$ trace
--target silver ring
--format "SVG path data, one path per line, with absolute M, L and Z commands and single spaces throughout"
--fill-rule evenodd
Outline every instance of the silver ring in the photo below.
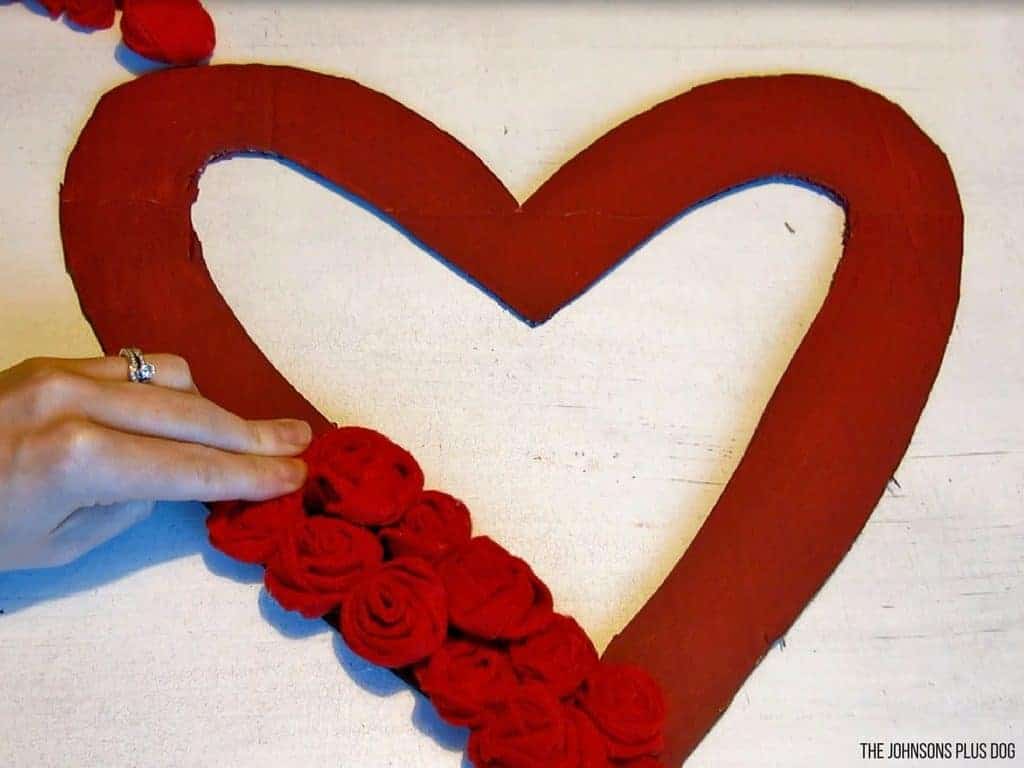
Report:
M 140 349 L 133 347 L 120 349 L 119 355 L 127 360 L 128 364 L 128 380 L 133 383 L 147 383 L 151 381 L 156 374 L 156 369 L 155 365 L 146 361 Z

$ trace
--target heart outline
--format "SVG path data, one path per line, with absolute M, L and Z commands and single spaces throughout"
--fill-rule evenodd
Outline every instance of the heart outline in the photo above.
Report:
M 776 638 L 789 627 L 851 546 L 904 454 L 941 362 L 958 303 L 964 215 L 946 156 L 897 105 L 852 83 L 811 75 L 739 78 L 700 85 L 624 122 L 566 163 L 521 205 L 473 153 L 434 125 L 391 99 L 351 81 L 287 67 L 227 65 L 156 73 L 121 86 L 104 96 L 70 156 L 59 208 L 67 264 L 86 316 L 107 352 L 129 343 L 184 353 L 203 392 L 246 417 L 305 417 L 321 432 L 329 423 L 277 372 L 244 331 L 211 280 L 189 217 L 200 173 L 211 158 L 254 150 L 284 157 L 350 191 L 532 324 L 540 324 L 579 295 L 680 214 L 744 185 L 779 176 L 802 180 L 837 197 L 847 213 L 843 252 L 826 299 L 785 371 L 734 474 L 701 529 L 660 588 L 608 647 L 605 658 L 642 664 L 658 678 L 669 697 L 668 762 L 679 763 L 690 753 Z M 124 285 L 162 300 L 151 305 L 125 300 Z M 229 377 L 220 366 L 223 348 L 230 347 L 236 371 Z

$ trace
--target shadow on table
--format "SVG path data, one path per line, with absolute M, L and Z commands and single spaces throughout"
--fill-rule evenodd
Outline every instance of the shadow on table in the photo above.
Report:
M 138 76 L 153 71 L 168 67 L 164 63 L 147 58 L 131 50 L 121 40 L 115 48 L 114 57 L 115 61 L 131 74 Z M 20 5 L 30 12 L 51 21 L 55 21 L 46 8 L 39 0 L 0 0 L 0 7 L 8 6 L 16 4 Z M 59 23 L 76 32 L 87 35 L 104 30 L 97 30 L 77 24 L 64 12 L 60 17 Z M 115 18 L 115 26 L 120 22 Z
M 69 565 L 61 567 L 0 573 L 0 612 L 12 614 L 43 602 L 97 589 L 137 571 L 186 556 L 200 554 L 205 565 L 213 574 L 242 583 L 255 584 L 262 581 L 263 567 L 235 561 L 212 548 L 207 539 L 205 523 L 206 509 L 199 503 L 160 503 L 148 518 Z M 387 669 L 372 664 L 354 654 L 338 634 L 334 632 L 333 649 L 342 669 L 362 689 L 377 696 L 388 697 L 411 689 L 415 694 L 415 705 L 412 716 L 412 724 L 446 750 L 459 751 L 465 748 L 468 730 L 451 726 L 440 719 L 428 700 Z M 261 616 L 285 638 L 297 640 L 332 631 L 324 621 L 307 619 L 281 608 L 262 588 L 257 603 Z M 4 617 L 0 615 L 0 631 Z
M 260 568 L 235 562 L 212 549 L 207 540 L 205 526 L 206 508 L 197 503 L 159 503 L 148 518 L 66 566 L 51 568 L 0 573 L 0 609 L 5 613 L 17 612 L 38 603 L 96 589 L 137 571 L 201 552 L 207 565 L 214 573 L 243 582 L 258 581 Z
M 147 58 L 129 49 L 122 40 L 116 47 L 114 57 L 116 61 L 130 73 L 138 76 L 161 69 L 167 68 L 168 65 Z

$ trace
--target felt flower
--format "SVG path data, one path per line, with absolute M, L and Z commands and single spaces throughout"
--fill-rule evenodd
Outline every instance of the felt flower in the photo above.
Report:
M 116 8 L 122 10 L 120 26 L 124 44 L 133 51 L 153 60 L 176 65 L 190 65 L 204 61 L 212 55 L 216 40 L 213 21 L 199 0 L 38 0 L 52 18 L 57 18 L 64 13 L 73 24 L 92 29 L 104 29 L 113 26 Z
M 551 593 L 523 560 L 513 556 L 488 537 L 476 537 L 453 551 L 438 564 L 438 572 L 448 592 L 451 623 L 463 631 L 487 639 L 518 639 L 527 637 L 543 629 L 553 618 Z
M 326 514 L 343 518 L 359 525 L 384 526 L 397 523 L 421 494 L 424 475 L 413 457 L 406 451 L 375 431 L 359 427 L 342 427 L 319 436 L 303 454 L 309 468 L 306 502 L 312 507 L 320 509 Z
M 249 502 L 235 501 L 210 504 L 211 511 L 206 521 L 210 542 L 217 549 L 238 560 L 250 563 L 265 563 L 275 551 L 284 531 L 304 516 L 301 490 L 284 496 L 261 502 Z
M 653 757 L 646 756 L 640 758 L 624 761 L 617 761 L 614 765 L 618 768 L 665 768 L 664 764 L 660 761 Z
M 81 26 L 93 29 L 105 29 L 112 26 L 115 18 L 115 0 L 66 0 L 63 4 L 67 17 L 73 22 Z
M 55 19 L 59 17 L 64 12 L 66 5 L 66 0 L 40 0 L 40 4 L 45 8 L 50 16 Z
M 399 558 L 388 562 L 381 568 L 367 573 L 352 587 L 342 611 L 339 629 L 348 646 L 359 656 L 381 666 L 399 668 L 421 661 L 437 651 L 446 638 L 448 625 L 445 590 L 432 568 L 427 562 L 417 558 Z
M 216 38 L 213 20 L 198 0 L 124 0 L 121 22 L 121 32 L 125 44 L 134 51 L 148 58 L 175 65 L 188 65 L 197 63 L 209 58 L 215 46 Z
M 471 520 L 469 511 L 462 502 L 445 493 L 437 491 L 424 491 L 412 506 L 408 509 L 399 525 L 382 530 L 381 537 L 393 556 L 416 556 L 432 562 L 437 561 L 451 549 L 468 541 L 471 536 Z
M 67 12 L 68 19 L 79 26 L 94 29 L 102 29 L 112 26 L 115 13 L 115 0 L 40 0 L 40 3 L 53 20 Z
M 658 755 L 664 748 L 663 732 L 666 714 L 666 706 L 661 689 L 646 671 L 636 666 L 601 662 L 592 671 L 583 685 L 579 697 L 580 707 L 589 714 L 606 739 L 610 757 L 619 760 Z
M 546 688 L 538 684 L 527 684 L 515 689 L 492 709 L 485 724 L 471 733 L 468 745 L 468 756 L 476 768 L 606 768 L 608 761 L 603 738 L 586 716 L 576 708 L 565 706 Z
M 576 621 L 569 617 L 558 615 L 546 628 L 521 643 L 513 644 L 510 650 L 512 663 L 517 673 L 525 680 L 532 680 L 545 684 L 555 695 L 563 698 L 573 693 L 598 663 L 598 654 L 592 642 Z
M 285 609 L 297 611 L 308 618 L 320 617 L 339 606 L 356 581 L 368 570 L 376 568 L 382 560 L 382 548 L 376 537 L 364 529 L 335 518 L 314 516 L 303 518 L 284 532 L 279 545 L 266 563 L 265 584 L 268 591 Z
M 422 691 L 428 696 L 442 718 L 452 724 L 477 726 L 483 723 L 487 708 L 506 695 L 508 690 L 519 685 L 506 652 L 480 642 L 462 639 L 450 639 L 416 670 L 416 677 Z

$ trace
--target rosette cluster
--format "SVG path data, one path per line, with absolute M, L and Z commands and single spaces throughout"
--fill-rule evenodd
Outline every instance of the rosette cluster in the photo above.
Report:
M 108 29 L 114 24 L 117 10 L 122 12 L 120 26 L 124 44 L 136 53 L 153 60 L 176 65 L 192 65 L 208 59 L 213 52 L 216 37 L 214 22 L 199 0 L 37 0 L 54 20 L 64 14 L 72 24 L 88 29 Z
M 379 433 L 361 427 L 341 427 L 319 436 L 303 455 L 310 470 L 305 488 L 287 496 L 259 503 L 237 502 L 214 504 L 207 522 L 211 544 L 233 558 L 265 566 L 265 588 L 282 606 L 310 618 L 322 617 L 337 629 L 354 652 L 415 682 L 447 722 L 471 728 L 467 754 L 477 768 L 656 768 L 664 743 L 665 702 L 658 684 L 640 667 L 602 662 L 591 640 L 573 618 L 555 613 L 551 592 L 527 564 L 486 536 L 473 536 L 470 512 L 460 500 L 440 491 L 424 490 L 424 475 L 412 455 Z

